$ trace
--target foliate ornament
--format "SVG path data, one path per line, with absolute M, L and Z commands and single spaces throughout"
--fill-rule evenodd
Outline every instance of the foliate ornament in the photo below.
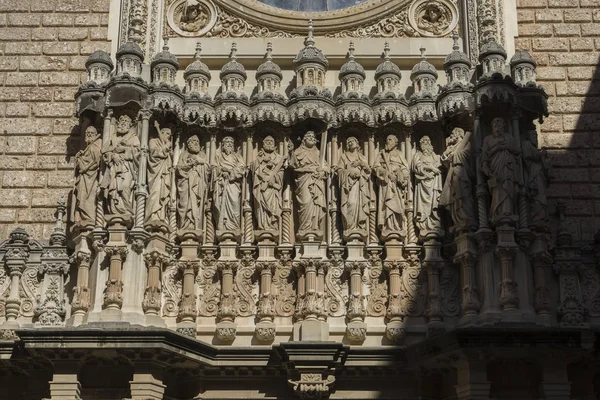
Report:
M 369 290 L 369 294 L 366 295 L 367 302 L 366 311 L 367 316 L 376 317 L 381 317 L 386 315 L 386 306 L 388 291 L 387 279 L 383 273 L 383 267 L 380 254 L 372 253 L 369 256 L 369 262 L 370 266 L 367 270 L 367 286 Z
M 395 14 L 380 20 L 373 24 L 362 26 L 352 30 L 345 30 L 333 33 L 326 34 L 325 37 L 334 38 L 346 38 L 351 37 L 358 38 L 381 37 L 387 38 L 410 37 L 420 36 L 409 22 L 409 15 L 407 11 L 400 11 Z
M 294 275 L 292 271 L 289 255 L 283 256 L 283 254 L 274 272 L 273 281 L 273 285 L 275 292 L 275 312 L 277 316 L 284 317 L 291 317 L 294 313 L 295 308 L 296 292 L 294 285 Z
M 9 292 L 11 280 L 7 273 L 5 268 L 0 268 L 0 317 L 5 317 L 5 302 Z
M 288 379 L 288 382 L 298 396 L 304 399 L 319 399 L 323 397 L 327 397 L 328 393 L 331 391 L 333 383 L 335 382 L 335 375 L 328 375 L 325 379 L 322 373 L 301 373 L 299 380 Z
M 30 317 L 34 317 L 34 309 L 39 292 L 40 285 L 38 269 L 35 267 L 27 267 L 23 273 L 20 283 L 19 297 L 21 298 L 20 313 L 21 316 Z
M 421 270 L 418 259 L 408 263 L 406 267 L 403 270 L 401 278 L 401 285 L 400 298 L 401 306 L 406 315 L 417 316 L 421 314 L 424 304 L 424 294 L 422 288 Z
M 582 292 L 584 303 L 588 307 L 590 317 L 600 317 L 600 273 L 596 265 L 586 265 L 582 271 L 581 278 Z M 539 287 L 539 291 L 536 289 L 534 300 L 535 300 L 534 305 L 538 308 L 547 307 L 549 300 L 549 289 L 546 287 Z
M 251 24 L 245 20 L 229 13 L 221 9 L 218 9 L 217 20 L 216 24 L 210 31 L 207 36 L 215 36 L 223 38 L 259 37 L 264 38 L 268 37 L 289 38 L 298 36 L 282 31 L 272 31 L 267 28 Z
M 458 271 L 450 264 L 445 264 L 440 273 L 440 293 L 442 309 L 442 314 L 447 317 L 453 317 L 458 315 L 460 310 L 459 301 L 459 289 L 460 277 Z
M 44 300 L 37 305 L 34 311 L 34 315 L 38 318 L 36 324 L 44 326 L 62 326 L 65 315 L 66 315 L 65 298 L 61 299 L 62 289 L 60 284 L 61 278 L 58 274 L 54 274 L 48 277 L 48 283 L 44 295 Z
M 167 19 L 168 25 L 176 34 L 186 37 L 198 37 L 207 35 L 217 22 L 217 9 L 213 2 L 209 0 L 177 0 L 169 5 L 167 12 Z
M 255 266 L 254 265 L 254 260 L 250 258 L 251 259 L 243 259 L 235 276 L 233 291 L 236 298 L 237 299 L 236 304 L 237 315 L 244 317 L 254 316 L 256 312 L 256 306 L 258 299 L 256 293 L 255 295 L 257 284 L 256 279 L 254 279 Z
M 406 335 L 406 329 L 402 327 L 393 327 L 387 326 L 386 329 L 386 338 L 391 341 L 395 343 L 399 343 L 403 342 Z
M 348 283 L 342 280 L 342 276 L 344 272 L 344 264 L 340 253 L 335 253 L 332 257 L 325 279 L 325 288 L 326 302 L 325 306 L 327 314 L 333 317 L 344 316 L 346 312 L 345 306 L 348 301 Z
M 191 337 L 194 338 L 196 337 L 196 328 L 192 327 L 181 327 L 176 329 L 177 333 L 179 333 L 185 336 Z
M 236 336 L 236 328 L 234 327 L 221 327 L 217 326 L 216 331 L 216 335 L 217 339 L 218 339 L 225 342 L 232 342 L 235 340 Z
M 256 337 L 259 341 L 264 342 L 271 342 L 274 340 L 276 331 L 274 327 L 256 327 L 255 331 Z
M 0 340 L 18 340 L 19 338 L 15 330 L 7 329 L 0 329 Z
M 453 2 L 442 0 L 420 0 L 413 3 L 409 10 L 409 20 L 410 24 L 420 35 L 432 37 L 436 37 L 445 36 L 451 33 L 455 28 L 458 22 L 458 10 Z
M 178 266 L 174 262 L 168 266 L 162 275 L 162 289 L 164 301 L 162 312 L 163 316 L 168 317 L 177 317 L 178 313 L 178 305 L 181 301 L 182 285 L 182 281 Z
M 213 317 L 217 315 L 220 290 L 221 290 L 220 280 L 218 278 L 216 263 L 214 255 L 210 254 L 211 255 L 206 254 L 202 261 L 203 267 L 201 273 L 198 274 L 197 279 L 200 290 L 200 299 L 198 308 L 199 316 L 206 317 Z

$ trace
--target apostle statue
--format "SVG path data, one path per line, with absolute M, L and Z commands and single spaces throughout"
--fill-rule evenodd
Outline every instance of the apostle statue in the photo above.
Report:
M 96 205 L 96 199 L 98 187 L 98 179 L 99 167 L 101 159 L 101 139 L 95 127 L 89 125 L 85 132 L 85 137 L 86 147 L 78 152 L 75 157 L 76 161 L 76 178 L 74 188 L 74 192 L 75 198 L 73 210 L 72 221 L 80 227 L 85 226 L 93 225 L 95 221 Z
M 272 136 L 268 136 L 263 139 L 263 146 L 252 166 L 254 208 L 258 231 L 278 231 L 279 227 L 278 222 L 282 212 L 282 198 L 283 178 L 286 159 L 276 152 L 275 141 Z
M 379 185 L 378 214 L 378 225 L 384 240 L 393 238 L 400 239 L 405 237 L 405 230 L 404 223 L 407 195 L 409 189 L 410 179 L 410 172 L 406 158 L 398 148 L 398 138 L 394 135 L 390 135 L 386 138 L 385 147 L 378 155 L 373 166 Z
M 550 164 L 545 150 L 539 151 L 538 146 L 537 133 L 534 128 L 526 133 L 526 140 L 522 142 L 522 146 L 526 192 L 529 206 L 529 227 L 535 230 L 544 231 L 548 229 L 547 211 L 548 205 L 546 193 L 549 169 Z
M 317 141 L 314 131 L 307 131 L 304 136 L 302 143 L 293 153 L 291 161 L 291 166 L 295 175 L 295 194 L 298 210 L 298 218 L 299 224 L 298 233 L 298 237 L 302 239 L 309 235 L 313 235 L 317 238 L 322 238 L 325 226 L 326 206 L 325 180 L 329 171 L 324 164 L 320 151 L 316 146 Z
M 503 118 L 494 118 L 491 125 L 492 133 L 484 138 L 480 161 L 483 174 L 487 177 L 487 182 L 491 193 L 490 218 L 495 225 L 500 222 L 511 223 L 517 222 L 515 208 L 518 190 L 517 189 L 520 182 L 520 168 L 519 164 L 520 150 L 519 144 L 505 128 L 505 122 Z
M 415 180 L 414 197 L 415 223 L 421 238 L 440 238 L 443 234 L 439 212 L 439 202 L 442 189 L 442 177 L 440 169 L 441 165 L 440 156 L 435 153 L 429 136 L 423 136 L 418 143 L 420 148 L 414 155 L 411 165 Z
M 447 170 L 447 177 L 441 195 L 439 204 L 449 211 L 453 224 L 450 230 L 457 233 L 466 232 L 472 232 L 477 230 L 478 226 L 475 216 L 475 210 L 473 188 L 473 184 L 474 174 L 471 155 L 471 141 L 470 143 L 471 132 L 466 132 L 461 128 L 456 127 L 452 131 L 450 135 L 446 140 L 446 148 L 441 157 L 441 162 Z
M 240 232 L 241 227 L 240 223 L 241 207 L 242 180 L 245 172 L 245 164 L 242 156 L 235 151 L 234 140 L 232 137 L 226 137 L 222 139 L 221 150 L 216 154 L 215 163 L 213 167 L 213 213 L 215 218 L 217 231 L 231 233 L 237 236 Z
M 155 126 L 159 136 L 149 140 L 148 151 L 148 184 L 149 194 L 146 205 L 146 221 L 152 225 L 159 224 L 166 225 L 168 220 L 168 213 L 171 203 L 172 169 L 173 164 L 172 157 L 173 153 L 172 146 L 172 133 L 171 129 L 166 127 L 161 129 L 159 123 L 155 121 Z
M 178 225 L 181 230 L 192 230 L 199 231 L 203 229 L 203 222 L 204 210 L 208 188 L 210 171 L 206 154 L 201 149 L 200 142 L 198 136 L 194 135 L 189 137 L 177 163 L 176 172 L 178 200 L 177 208 L 178 216 Z
M 370 181 L 371 169 L 366 158 L 360 150 L 359 143 L 355 137 L 349 137 L 346 141 L 346 149 L 341 155 L 336 168 L 339 179 L 341 198 L 341 210 L 344 236 L 348 239 L 356 235 L 361 238 L 365 238 L 367 234 L 367 223 L 369 216 L 369 210 L 372 197 Z
M 107 200 L 107 206 L 109 214 L 118 214 L 130 217 L 133 217 L 133 192 L 136 181 L 136 176 L 139 164 L 140 142 L 137 133 L 136 126 L 128 115 L 122 115 L 118 120 L 116 127 L 116 135 L 112 135 L 107 142 L 103 146 L 102 153 L 106 168 L 101 184 L 101 187 Z

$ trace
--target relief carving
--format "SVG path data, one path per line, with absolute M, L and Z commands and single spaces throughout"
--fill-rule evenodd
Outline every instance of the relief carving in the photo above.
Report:
M 89 126 L 85 132 L 85 137 L 86 147 L 78 152 L 75 157 L 76 161 L 76 178 L 74 188 L 74 194 L 75 198 L 73 210 L 72 221 L 80 227 L 93 225 L 95 221 L 96 209 L 96 201 L 98 189 L 98 176 L 101 157 L 101 138 L 95 127 Z
M 148 145 L 148 184 L 149 194 L 146 203 L 146 225 L 152 227 L 165 226 L 169 217 L 168 212 L 171 207 L 171 193 L 173 160 L 172 139 L 172 133 L 170 128 L 161 128 L 157 121 L 155 125 L 159 137 L 151 138 Z
M 181 299 L 182 287 L 181 275 L 179 271 L 179 267 L 175 263 L 171 263 L 162 274 L 162 289 L 164 301 L 162 312 L 163 316 L 168 317 L 177 317 L 178 313 L 178 305 Z
M 215 220 L 217 233 L 222 233 L 226 232 L 231 233 L 235 236 L 239 236 L 241 225 L 240 226 L 242 180 L 245 164 L 241 155 L 235 152 L 234 141 L 232 137 L 225 137 L 222 141 L 222 147 L 221 151 L 217 153 L 215 162 L 212 173 L 213 175 L 212 187 L 213 191 L 213 213 Z
M 220 281 L 218 277 L 216 261 L 213 255 L 205 255 L 202 261 L 202 269 L 197 278 L 199 287 L 200 299 L 198 307 L 198 315 L 204 317 L 212 317 L 216 316 L 218 311 L 219 297 L 221 289 Z
M 528 212 L 529 219 L 528 225 L 531 229 L 539 231 L 546 231 L 548 228 L 548 203 L 546 193 L 548 182 L 550 164 L 546 150 L 538 150 L 537 132 L 534 128 L 526 133 L 526 140 L 522 141 L 523 163 L 525 182 L 529 207 Z
M 210 170 L 206 154 L 201 150 L 199 138 L 194 135 L 187 140 L 186 145 L 181 154 L 176 169 L 177 188 L 178 198 L 177 210 L 178 214 L 178 225 L 181 230 L 193 230 L 198 231 L 203 230 L 203 223 L 207 191 L 210 175 Z
M 443 235 L 439 211 L 439 201 L 442 190 L 442 177 L 440 169 L 441 165 L 440 156 L 435 154 L 429 136 L 423 136 L 420 141 L 420 148 L 415 154 L 412 161 L 412 168 L 415 180 L 414 198 L 415 220 L 415 224 L 422 239 L 430 238 L 438 238 Z
M 282 195 L 284 170 L 286 166 L 286 159 L 276 152 L 275 141 L 272 136 L 268 136 L 263 139 L 263 146 L 252 166 L 254 209 L 257 226 L 258 231 L 279 231 L 279 222 L 282 212 Z

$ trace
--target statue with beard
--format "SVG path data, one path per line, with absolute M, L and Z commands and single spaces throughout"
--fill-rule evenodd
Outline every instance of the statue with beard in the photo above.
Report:
M 420 236 L 424 239 L 430 237 L 438 238 L 443 235 L 439 213 L 439 201 L 442 190 L 442 178 L 440 169 L 441 165 L 440 156 L 435 153 L 429 136 L 423 136 L 419 142 L 420 148 L 413 157 L 412 165 L 415 181 L 414 197 L 415 223 L 419 231 Z
M 221 151 L 216 154 L 215 163 L 213 167 L 213 213 L 215 217 L 217 231 L 232 233 L 237 236 L 240 232 L 241 199 L 242 181 L 245 163 L 241 155 L 235 152 L 233 137 L 225 137 L 222 142 L 221 147 Z
M 441 157 L 441 162 L 448 171 L 446 180 L 443 187 L 440 199 L 440 205 L 447 209 L 451 216 L 453 224 L 450 230 L 457 233 L 468 232 L 473 232 L 477 230 L 478 226 L 475 216 L 475 207 L 473 197 L 473 188 L 472 184 L 474 177 L 474 173 L 471 158 L 471 145 L 470 141 L 471 133 L 467 132 L 460 128 L 454 128 L 449 136 L 446 140 L 446 148 Z
M 405 157 L 398 148 L 398 138 L 394 135 L 389 135 L 386 139 L 385 148 L 378 155 L 373 166 L 379 185 L 378 214 L 378 226 L 381 231 L 382 237 L 385 240 L 393 238 L 402 239 L 406 236 L 404 226 L 405 221 L 406 195 L 408 189 L 410 173 Z
M 93 225 L 95 221 L 96 205 L 96 199 L 98 187 L 98 179 L 99 167 L 101 159 L 101 139 L 95 127 L 89 126 L 85 132 L 85 137 L 86 147 L 78 152 L 75 157 L 76 161 L 76 178 L 74 188 L 75 199 L 72 218 L 75 224 L 81 227 Z
M 285 158 L 275 152 L 275 140 L 270 136 L 266 136 L 263 141 L 263 146 L 252 166 L 254 207 L 258 230 L 263 231 L 278 231 L 279 227 L 278 222 L 282 212 L 282 197 L 283 179 L 285 164 Z
M 302 143 L 293 153 L 291 162 L 291 166 L 295 174 L 295 194 L 298 210 L 298 219 L 299 223 L 298 236 L 301 239 L 307 238 L 307 235 L 313 235 L 317 238 L 322 238 L 324 233 L 326 210 L 326 203 L 325 180 L 329 171 L 326 167 L 321 166 L 320 151 L 316 146 L 317 140 L 313 131 L 308 131 L 304 136 Z
M 519 162 L 520 152 L 519 143 L 505 130 L 505 123 L 503 118 L 494 118 L 492 122 L 492 134 L 485 137 L 483 143 L 480 161 L 483 174 L 488 178 L 487 182 L 491 193 L 490 218 L 495 225 L 501 222 L 512 223 L 516 222 L 516 214 L 515 209 L 518 183 L 520 182 L 520 169 Z
M 355 235 L 364 238 L 367 234 L 367 223 L 369 216 L 369 209 L 372 196 L 370 182 L 371 169 L 368 164 L 366 157 L 361 153 L 358 140 L 354 137 L 349 137 L 346 141 L 346 150 L 340 157 L 337 167 L 337 171 L 340 183 L 341 199 L 341 210 L 344 236 L 348 239 Z
M 168 218 L 167 212 L 171 206 L 172 168 L 172 132 L 170 128 L 160 128 L 159 122 L 155 122 L 155 126 L 159 136 L 149 140 L 148 153 L 148 180 L 149 194 L 146 206 L 146 220 L 148 225 L 166 225 Z
M 548 184 L 549 162 L 547 154 L 545 150 L 540 151 L 538 148 L 537 131 L 534 129 L 527 132 L 526 137 L 528 139 L 522 142 L 522 146 L 526 188 L 529 207 L 529 227 L 539 231 L 548 231 L 548 217 L 547 212 L 548 206 L 546 190 Z
M 133 195 L 139 163 L 140 143 L 135 125 L 130 117 L 126 115 L 122 115 L 117 122 L 116 133 L 103 145 L 102 154 L 106 166 L 106 170 L 101 183 L 101 187 L 107 200 L 108 214 L 117 214 L 131 218 L 133 215 Z
M 210 171 L 206 154 L 201 150 L 199 138 L 194 135 L 187 140 L 185 149 L 181 153 L 176 169 L 178 200 L 177 206 L 179 227 L 182 230 L 192 230 L 199 231 L 203 229 L 204 206 L 205 206 Z

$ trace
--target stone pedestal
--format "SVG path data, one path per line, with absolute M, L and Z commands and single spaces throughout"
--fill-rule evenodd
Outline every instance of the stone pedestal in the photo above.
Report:
M 456 388 L 457 400 L 490 400 L 490 389 L 491 385 L 487 378 L 487 372 L 486 363 L 483 361 L 466 359 L 459 359 L 456 364 L 457 368 L 457 383 Z
M 162 400 L 166 386 L 162 382 L 161 380 L 157 379 L 151 373 L 134 373 L 132 382 L 130 380 L 131 400 Z
M 50 398 L 47 400 L 81 400 L 81 386 L 79 381 L 77 372 L 79 367 L 76 363 L 59 363 L 54 365 L 54 371 L 51 382 L 49 382 L 50 386 Z
M 568 377 L 567 366 L 566 364 L 556 363 L 555 360 L 547 360 L 543 365 L 543 375 L 542 388 L 545 399 L 549 400 L 570 399 L 571 385 Z
M 294 341 L 325 341 L 329 340 L 329 326 L 327 322 L 316 320 L 306 320 L 295 324 L 294 329 Z

